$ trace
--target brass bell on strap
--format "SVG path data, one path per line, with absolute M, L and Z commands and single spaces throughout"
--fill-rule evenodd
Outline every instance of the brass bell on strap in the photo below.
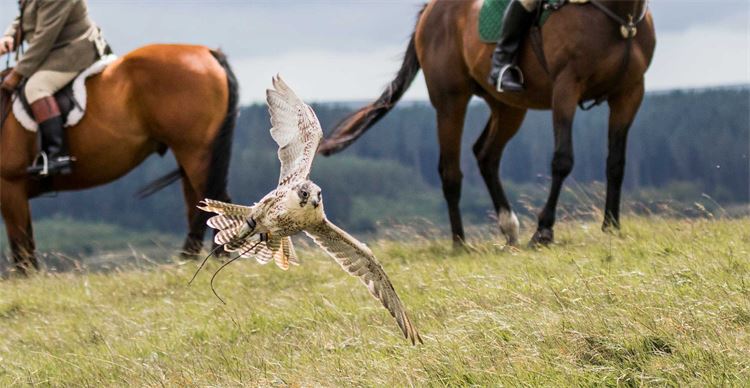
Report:
M 637 28 L 633 22 L 633 17 L 632 15 L 628 15 L 629 20 L 627 25 L 621 25 L 620 28 L 621 35 L 622 35 L 624 39 L 628 39 L 633 38 L 636 36 L 637 32 Z

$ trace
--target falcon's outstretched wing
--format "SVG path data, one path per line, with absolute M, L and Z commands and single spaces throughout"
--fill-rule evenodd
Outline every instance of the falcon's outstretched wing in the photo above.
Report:
M 278 156 L 281 163 L 280 176 L 278 186 L 282 186 L 298 180 L 303 180 L 308 178 L 314 157 L 323 134 L 320 124 L 312 108 L 301 100 L 284 82 L 278 75 L 272 79 L 274 89 L 267 89 L 267 99 L 272 127 L 270 131 L 273 138 L 279 146 Z
M 371 294 L 385 306 L 396 320 L 406 338 L 411 340 L 412 344 L 422 340 L 416 328 L 411 322 L 403 305 L 382 267 L 376 260 L 369 248 L 344 231 L 326 219 L 321 224 L 305 230 L 306 234 L 339 263 L 346 272 L 353 276 L 357 276 L 367 287 Z

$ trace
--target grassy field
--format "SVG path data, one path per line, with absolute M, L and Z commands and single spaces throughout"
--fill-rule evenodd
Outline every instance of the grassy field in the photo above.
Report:
M 750 222 L 747 218 L 734 220 L 670 220 L 627 217 L 620 237 L 601 234 L 597 223 L 563 222 L 556 229 L 558 244 L 548 249 L 502 249 L 491 235 L 475 236 L 471 253 L 454 253 L 446 241 L 415 233 L 412 242 L 390 240 L 370 243 L 420 329 L 426 343 L 415 347 L 400 337 L 396 324 L 359 282 L 348 276 L 316 249 L 302 249 L 303 265 L 286 272 L 246 260 L 228 267 L 217 279 L 217 290 L 228 303 L 224 306 L 212 294 L 207 280 L 220 263 L 212 262 L 191 287 L 186 285 L 197 265 L 193 261 L 99 274 L 51 274 L 0 281 L 0 386 L 27 384 L 117 386 L 283 386 L 534 385 L 604 385 L 741 386 L 750 384 Z

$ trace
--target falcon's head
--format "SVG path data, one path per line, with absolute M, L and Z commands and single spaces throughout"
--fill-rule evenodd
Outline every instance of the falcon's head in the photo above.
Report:
M 293 192 L 297 195 L 298 203 L 301 208 L 309 207 L 312 209 L 318 209 L 322 204 L 322 189 L 311 181 L 307 180 L 298 184 L 293 188 Z

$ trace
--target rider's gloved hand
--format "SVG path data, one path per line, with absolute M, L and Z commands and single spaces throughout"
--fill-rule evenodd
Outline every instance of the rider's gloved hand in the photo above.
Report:
M 14 48 L 14 39 L 15 38 L 6 36 L 1 38 L 0 39 L 0 55 L 3 55 L 13 50 Z
M 21 81 L 23 77 L 20 74 L 13 70 L 3 79 L 2 84 L 0 84 L 0 88 L 10 91 L 15 90 L 18 85 Z

